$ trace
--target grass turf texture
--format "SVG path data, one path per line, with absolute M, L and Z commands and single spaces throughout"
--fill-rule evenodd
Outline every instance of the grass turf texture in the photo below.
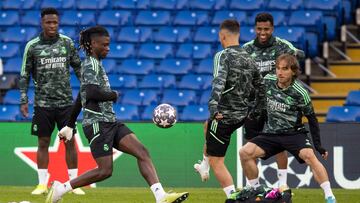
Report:
M 97 203 L 101 202 L 108 203 L 154 203 L 155 201 L 149 188 L 122 188 L 110 187 L 108 188 L 101 188 L 91 189 L 85 188 L 86 195 L 82 196 L 71 194 L 66 194 L 63 199 L 63 203 Z M 37 196 L 29 195 L 33 188 L 33 187 L 2 186 L 1 186 L 0 187 L 0 203 L 28 201 L 32 203 L 42 203 L 46 200 L 44 195 Z M 223 203 L 225 200 L 225 196 L 223 192 L 220 188 L 174 188 L 174 191 L 187 191 L 191 193 L 186 203 Z M 321 203 L 325 202 L 322 190 L 320 189 L 293 189 L 293 193 L 295 193 L 293 200 L 294 203 Z M 334 189 L 334 192 L 337 198 L 338 203 L 360 203 L 360 190 L 356 190 Z

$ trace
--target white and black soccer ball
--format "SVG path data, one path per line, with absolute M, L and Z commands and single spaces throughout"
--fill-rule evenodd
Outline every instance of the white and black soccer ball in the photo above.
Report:
M 163 128 L 169 128 L 173 126 L 176 122 L 177 120 L 177 114 L 175 108 L 168 104 L 160 104 L 154 109 L 153 114 L 153 121 L 158 127 Z

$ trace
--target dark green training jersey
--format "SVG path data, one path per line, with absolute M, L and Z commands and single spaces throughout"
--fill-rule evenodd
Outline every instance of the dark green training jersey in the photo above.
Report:
M 264 45 L 259 43 L 257 39 L 250 41 L 243 45 L 243 47 L 250 55 L 254 60 L 256 62 L 257 66 L 263 77 L 269 73 L 275 74 L 275 62 L 278 56 L 282 54 L 287 53 L 292 55 L 296 55 L 300 60 L 304 57 L 302 51 L 295 48 L 291 43 L 286 40 L 276 37 L 271 37 L 268 43 Z
M 45 39 L 42 33 L 40 35 L 27 43 L 24 53 L 20 81 L 20 90 L 21 94 L 20 103 L 24 104 L 28 102 L 27 92 L 29 84 L 30 73 L 32 76 L 35 88 L 35 93 L 34 106 L 41 107 L 62 107 L 72 105 L 73 98 L 70 83 L 70 65 L 72 66 L 78 78 L 80 77 L 80 72 L 81 62 L 79 56 L 72 40 L 68 37 L 60 34 L 57 37 L 50 40 Z
M 109 81 L 105 71 L 102 65 L 98 60 L 88 55 L 81 65 L 82 69 L 81 70 L 81 86 L 80 90 L 81 94 L 81 102 L 83 109 L 83 119 L 82 123 L 84 127 L 85 126 L 95 123 L 100 122 L 115 122 L 116 120 L 115 113 L 113 109 L 113 101 L 109 101 L 97 102 L 98 110 L 90 109 L 86 108 L 88 104 L 85 86 L 88 85 L 95 85 L 99 87 L 101 91 L 111 92 Z
M 216 53 L 214 60 L 214 72 L 213 70 L 214 78 L 212 84 L 212 90 L 209 105 L 210 116 L 212 119 L 217 112 L 221 113 L 224 117 L 223 122 L 226 124 L 233 124 L 241 121 L 249 114 L 249 97 L 251 92 L 256 88 L 258 89 L 256 98 L 261 107 L 264 105 L 264 86 L 263 79 L 254 62 L 246 51 L 238 46 L 232 46 Z
M 304 130 L 304 126 L 302 123 L 302 119 L 303 115 L 307 116 L 314 115 L 314 111 L 308 91 L 304 88 L 300 82 L 296 80 L 286 89 L 280 89 L 277 85 L 277 76 L 273 74 L 269 74 L 264 77 L 266 90 L 266 101 L 267 117 L 268 119 L 264 129 L 264 133 L 289 133 L 297 131 Z

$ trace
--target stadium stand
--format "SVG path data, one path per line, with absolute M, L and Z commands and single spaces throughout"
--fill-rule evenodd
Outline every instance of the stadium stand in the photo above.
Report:
M 124 121 L 134 121 L 139 120 L 140 116 L 139 118 L 138 106 L 134 105 L 128 105 L 114 104 L 113 106 L 115 113 L 117 119 Z
M 348 106 L 344 107 L 338 106 L 334 106 L 330 108 L 326 118 L 327 123 L 328 122 L 356 122 L 356 118 L 360 117 L 360 107 L 356 107 Z
M 117 71 L 117 73 L 124 74 L 144 75 L 151 73 L 154 69 L 154 61 L 149 59 L 142 59 L 144 60 L 138 59 L 125 59 L 122 63 L 120 67 Z
M 183 121 L 203 121 L 209 118 L 208 106 L 206 105 L 189 105 L 185 107 L 184 108 L 182 113 L 180 116 L 180 120 Z

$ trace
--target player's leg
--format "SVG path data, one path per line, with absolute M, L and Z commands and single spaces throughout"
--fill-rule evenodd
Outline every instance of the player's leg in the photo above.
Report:
M 276 155 L 276 160 L 278 168 L 277 173 L 278 178 L 279 182 L 278 184 L 279 188 L 287 188 L 287 171 L 288 159 L 287 152 L 285 151 L 282 152 Z
M 38 137 L 37 163 L 38 171 L 38 178 L 39 182 L 36 188 L 32 192 L 31 194 L 36 195 L 47 193 L 48 169 L 49 157 L 48 150 L 50 143 L 50 137 L 54 128 L 55 123 L 53 115 L 53 111 L 46 108 L 36 107 L 34 109 L 34 114 L 32 122 L 32 126 L 31 130 L 32 134 Z
M 202 181 L 204 182 L 208 180 L 210 173 L 209 175 L 210 168 L 208 155 L 206 151 L 206 142 L 204 142 L 203 149 L 203 159 L 198 161 L 198 163 L 195 163 L 194 166 L 195 171 L 199 173 Z M 204 124 L 204 135 L 206 141 L 206 134 L 208 126 L 208 121 L 205 121 Z

